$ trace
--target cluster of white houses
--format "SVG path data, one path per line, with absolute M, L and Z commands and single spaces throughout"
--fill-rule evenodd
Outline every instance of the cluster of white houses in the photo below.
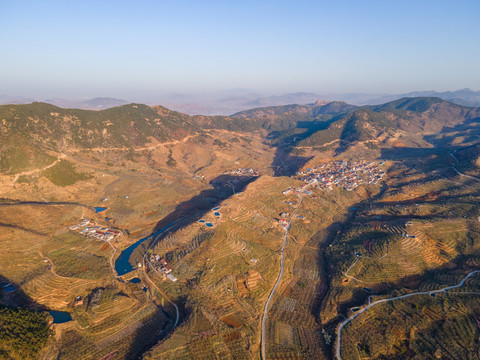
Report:
M 332 163 L 328 163 L 314 168 L 309 168 L 304 171 L 296 173 L 298 177 L 309 184 L 316 185 L 320 188 L 332 190 L 335 187 L 341 187 L 347 190 L 353 190 L 361 185 L 370 184 L 376 184 L 382 179 L 385 174 L 383 167 L 384 162 L 352 161 L 336 161 Z
M 123 234 L 120 230 L 115 229 L 111 229 L 102 225 L 98 225 L 92 221 L 87 219 L 83 219 L 79 224 L 70 226 L 69 229 L 78 233 L 85 236 L 94 238 L 98 240 L 105 241 L 109 241 L 113 240 L 119 236 Z

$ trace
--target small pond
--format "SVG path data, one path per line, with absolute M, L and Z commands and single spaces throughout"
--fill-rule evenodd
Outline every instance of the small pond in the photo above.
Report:
M 59 324 L 68 322 L 72 320 L 70 313 L 66 312 L 59 311 L 55 311 L 51 310 L 53 311 L 49 311 L 49 313 L 53 318 L 53 323 Z
M 6 294 L 9 293 L 14 292 L 16 290 L 14 286 L 12 284 L 8 284 L 10 285 L 4 286 L 4 291 Z

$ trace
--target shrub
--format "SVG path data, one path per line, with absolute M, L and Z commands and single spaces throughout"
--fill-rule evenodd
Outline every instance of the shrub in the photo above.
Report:
M 170 148 L 169 152 L 168 159 L 166 163 L 168 166 L 172 167 L 176 167 L 177 165 L 177 161 L 173 158 L 172 151 Z
M 54 166 L 50 168 L 43 171 L 43 175 L 49 179 L 52 183 L 58 186 L 66 186 L 75 184 L 77 181 L 86 180 L 92 178 L 92 176 L 86 173 L 80 173 L 76 171 L 72 163 L 64 160 L 61 160 Z

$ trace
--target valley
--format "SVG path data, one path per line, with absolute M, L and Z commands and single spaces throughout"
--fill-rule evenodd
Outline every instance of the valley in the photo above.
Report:
M 0 106 L 0 284 L 0 306 L 43 314 L 49 334 L 33 356 L 0 344 L 12 358 L 69 359 L 342 359 L 431 358 L 424 353 L 447 359 L 479 357 L 478 273 L 480 265 L 479 157 L 480 109 L 457 105 L 437 98 L 405 98 L 381 105 L 359 107 L 336 101 L 253 109 L 229 116 L 189 116 L 160 107 L 132 104 L 99 111 L 64 109 L 41 103 Z M 67 312 L 72 319 L 61 323 L 53 321 L 48 311 Z

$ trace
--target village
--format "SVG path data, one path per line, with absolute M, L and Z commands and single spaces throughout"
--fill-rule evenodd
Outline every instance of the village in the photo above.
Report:
M 385 174 L 383 167 L 384 162 L 352 161 L 334 161 L 336 162 L 326 164 L 312 168 L 308 168 L 304 171 L 296 173 L 299 178 L 309 184 L 316 185 L 322 189 L 332 190 L 335 187 L 340 187 L 350 191 L 356 189 L 359 185 L 376 184 L 382 179 Z
M 108 242 L 113 240 L 119 236 L 124 234 L 119 230 L 115 229 L 111 229 L 102 225 L 98 225 L 94 222 L 90 220 L 86 219 L 82 219 L 82 220 L 79 224 L 70 226 L 69 229 L 87 237 L 91 237 L 101 241 L 106 241 Z
M 149 261 L 155 271 L 163 276 L 164 279 L 168 279 L 173 282 L 177 282 L 177 278 L 172 274 L 172 268 L 170 267 L 165 259 L 160 257 L 158 254 L 151 254 L 149 257 Z
M 259 172 L 251 168 L 239 168 L 234 170 L 224 172 L 225 175 L 248 176 L 259 176 Z

